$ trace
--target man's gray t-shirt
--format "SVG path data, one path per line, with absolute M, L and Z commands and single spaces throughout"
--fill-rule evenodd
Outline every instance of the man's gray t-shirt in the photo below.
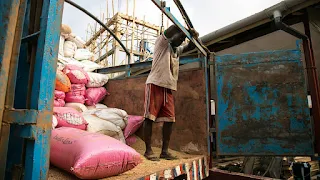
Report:
M 173 50 L 170 44 L 168 39 L 166 38 L 164 34 L 161 34 L 157 39 L 155 43 L 153 59 L 151 71 L 147 79 L 146 84 L 153 84 L 162 87 L 170 89 L 176 91 L 177 89 L 177 85 L 179 69 L 179 57 L 182 53 L 185 46 L 181 46 L 177 47 L 175 53 Z

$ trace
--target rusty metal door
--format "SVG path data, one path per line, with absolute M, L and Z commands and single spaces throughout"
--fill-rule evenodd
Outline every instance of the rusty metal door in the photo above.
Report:
M 219 155 L 275 155 L 279 156 L 286 155 L 314 155 L 313 142 L 313 133 L 310 115 L 310 110 L 308 106 L 306 82 L 304 74 L 305 70 L 303 65 L 302 54 L 299 47 L 294 50 L 285 50 L 265 52 L 259 52 L 237 55 L 225 55 L 216 57 L 215 66 L 215 72 L 217 103 L 217 151 Z

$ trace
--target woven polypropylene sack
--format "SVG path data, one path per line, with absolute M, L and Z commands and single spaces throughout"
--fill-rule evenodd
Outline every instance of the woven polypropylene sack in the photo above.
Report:
M 54 107 L 53 109 L 53 113 L 56 117 L 58 121 L 58 123 L 57 127 L 70 127 L 79 129 L 84 130 L 86 130 L 87 126 L 88 123 L 86 122 L 81 113 L 74 109 L 69 107 Z
M 63 56 L 64 56 L 64 44 L 65 40 L 64 36 L 60 36 L 59 47 L 59 54 Z
M 65 105 L 65 101 L 62 99 L 55 99 L 54 102 L 54 107 L 64 107 Z
M 54 93 L 54 99 L 60 99 L 64 100 L 65 98 L 65 92 L 57 90 L 55 90 Z
M 92 61 L 86 60 L 84 60 L 80 62 L 83 64 L 84 64 L 84 65 L 83 69 L 87 72 L 91 72 L 95 70 L 104 67 Z
M 71 83 L 68 77 L 68 76 L 65 75 L 62 71 L 58 70 L 56 72 L 56 80 L 55 89 L 61 91 L 65 92 L 69 92 L 71 87 Z
M 67 92 L 65 100 L 67 103 L 77 103 L 84 104 L 86 100 L 85 97 L 86 96 L 80 95 L 76 95 L 68 94 Z
M 63 107 L 65 104 L 65 100 L 64 102 L 65 96 L 65 92 L 57 90 L 55 90 L 54 93 L 54 107 Z
M 85 84 L 73 84 L 72 83 L 70 92 L 66 93 L 65 101 L 68 103 L 79 103 L 84 104 L 85 102 L 85 93 L 86 91 Z
M 68 77 L 69 78 L 71 83 L 76 84 L 87 84 L 89 77 L 86 71 L 84 71 L 81 67 L 74 65 L 66 65 L 63 71 Z
M 83 68 L 87 65 L 83 63 L 74 59 L 75 58 L 68 57 L 64 57 L 59 54 L 58 55 L 58 62 L 61 63 L 65 68 L 65 66 L 70 64 L 75 65 L 79 67 Z
M 83 48 L 85 47 L 85 43 L 86 43 L 81 37 L 77 36 L 73 33 L 72 33 L 68 36 L 67 40 L 70 41 L 74 42 L 76 44 L 77 48 Z
M 142 125 L 144 121 L 144 117 L 142 116 L 137 116 L 129 115 L 128 118 L 128 123 L 124 130 L 124 134 L 125 138 L 127 138 L 135 133 Z
M 67 94 L 74 95 L 82 95 L 84 96 L 86 92 L 86 89 L 85 84 L 71 84 L 71 88 L 70 92 L 66 93 L 67 96 Z
M 133 135 L 129 136 L 129 137 L 125 139 L 127 145 L 131 146 L 137 142 L 137 137 L 134 135 Z
M 65 41 L 64 44 L 63 48 L 64 52 L 64 56 L 67 57 L 73 57 L 75 53 L 75 52 L 77 49 L 77 47 L 75 43 L 70 41 Z
M 109 76 L 105 74 L 102 74 L 89 72 L 87 73 L 89 77 L 88 82 L 86 85 L 86 87 L 101 87 L 105 85 L 108 81 L 109 80 Z
M 108 93 L 104 87 L 101 87 L 97 88 L 88 88 L 86 91 L 86 96 L 85 94 L 86 101 L 86 105 L 91 106 L 92 106 L 98 103 L 104 99 L 104 98 Z
M 126 112 L 126 111 L 120 109 L 114 108 L 108 108 L 106 109 L 99 109 L 94 112 L 95 115 L 100 118 L 113 123 L 114 124 L 118 126 L 122 129 L 124 129 L 126 127 L 128 120 L 128 116 Z
M 124 143 L 125 143 L 125 139 L 122 131 L 121 128 L 108 121 L 106 121 L 97 117 L 93 115 L 83 113 L 84 120 L 85 119 L 88 123 L 87 130 L 88 132 L 104 134 L 114 138 Z
M 86 106 L 88 110 L 97 109 L 107 109 L 108 107 L 106 105 L 102 104 L 98 104 L 100 103 L 96 104 L 92 106 Z
M 58 128 L 53 130 L 51 135 L 50 150 L 50 162 L 55 166 L 71 173 L 72 173 L 81 179 L 99 179 L 117 175 L 132 169 L 142 162 L 140 154 L 132 148 L 117 140 L 108 136 L 96 133 L 92 133 L 76 129 L 63 127 L 64 128 Z
M 92 59 L 93 55 L 94 56 L 92 52 L 91 52 L 87 49 L 77 49 L 74 55 L 74 57 L 75 59 L 80 61 L 81 60 L 88 60 Z
M 67 103 L 66 102 L 65 107 L 69 107 L 73 108 L 79 112 L 81 113 L 87 111 L 88 110 L 86 106 L 84 104 L 78 103 Z
M 61 24 L 61 33 L 64 34 L 68 34 L 72 33 L 72 30 L 70 26 L 65 24 Z

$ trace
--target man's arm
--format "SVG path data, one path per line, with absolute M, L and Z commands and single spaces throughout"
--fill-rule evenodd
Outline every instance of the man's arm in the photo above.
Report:
M 182 50 L 181 54 L 192 50 L 196 48 L 196 47 L 190 40 L 189 43 L 186 45 L 182 47 Z M 194 39 L 198 39 L 199 35 L 199 33 L 193 29 L 190 30 L 190 31 L 192 35 L 194 38 Z M 199 40 L 201 44 L 201 40 L 199 38 Z
M 183 49 L 182 53 L 184 53 L 192 50 L 196 47 L 190 40 L 189 43 L 186 45 L 185 45 L 182 47 Z

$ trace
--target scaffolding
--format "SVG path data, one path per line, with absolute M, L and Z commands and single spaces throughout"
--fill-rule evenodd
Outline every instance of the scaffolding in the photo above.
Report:
M 105 17 L 106 21 L 105 25 L 117 36 L 130 52 L 130 61 L 129 63 L 125 55 L 124 50 L 116 40 L 102 26 L 98 31 L 97 29 L 97 25 L 88 25 L 87 33 L 87 37 L 91 39 L 87 39 L 86 45 L 95 55 L 95 62 L 96 62 L 105 67 L 110 67 L 122 65 L 127 64 L 131 64 L 137 62 L 142 62 L 151 60 L 153 55 L 153 49 L 156 39 L 164 29 L 162 16 L 162 27 L 145 21 L 145 15 L 143 20 L 135 17 L 135 2 L 134 0 L 133 11 L 132 16 L 128 15 L 128 4 L 127 7 L 127 12 L 126 14 L 119 12 L 115 13 L 111 18 Z M 102 19 L 104 19 L 104 14 L 102 14 Z

